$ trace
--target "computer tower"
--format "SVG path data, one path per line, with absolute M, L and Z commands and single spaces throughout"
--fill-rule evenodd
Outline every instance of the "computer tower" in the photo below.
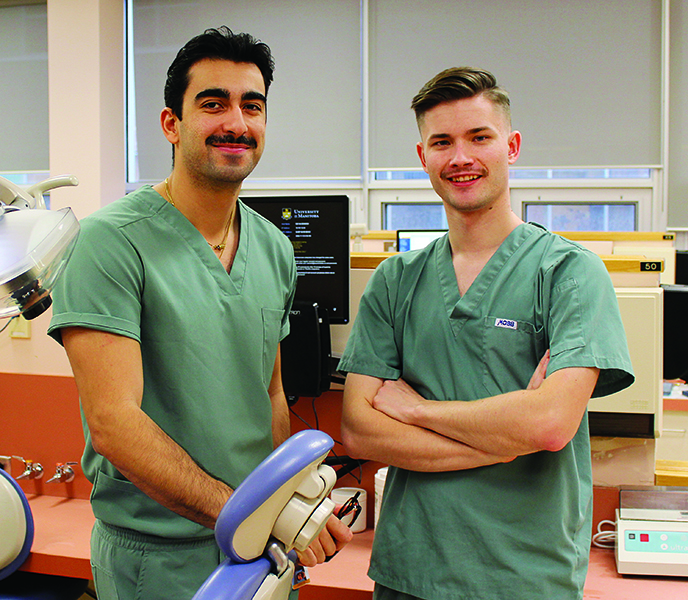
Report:
M 283 387 L 291 405 L 300 397 L 317 397 L 330 388 L 330 363 L 331 351 L 330 326 L 326 308 L 321 308 L 316 302 L 295 301 L 290 312 L 290 334 L 281 342 L 281 366 Z

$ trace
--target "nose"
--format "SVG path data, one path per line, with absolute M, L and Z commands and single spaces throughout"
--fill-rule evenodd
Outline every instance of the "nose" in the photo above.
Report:
M 223 123 L 223 131 L 231 134 L 235 137 L 239 137 L 245 134 L 248 130 L 243 112 L 240 106 L 232 106 L 226 111 Z
M 450 165 L 454 167 L 462 167 L 467 166 L 472 164 L 474 160 L 468 151 L 465 145 L 461 143 L 455 143 L 453 147 L 453 153 L 451 157 Z

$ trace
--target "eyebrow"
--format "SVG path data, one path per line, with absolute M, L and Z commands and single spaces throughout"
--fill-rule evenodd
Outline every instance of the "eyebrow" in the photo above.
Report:
M 469 135 L 473 135 L 485 132 L 492 132 L 496 131 L 495 128 L 494 128 L 490 126 L 487 125 L 478 127 L 472 129 L 467 132 Z
M 471 129 L 466 132 L 467 135 L 473 135 L 484 132 L 489 131 L 494 131 L 493 127 L 487 126 L 481 126 Z M 436 133 L 429 136 L 427 140 L 446 139 L 452 136 L 448 133 Z
M 224 88 L 208 88 L 200 92 L 195 96 L 195 100 L 198 101 L 210 97 L 215 98 L 230 99 L 230 92 Z M 267 102 L 266 96 L 260 92 L 254 91 L 247 91 L 242 96 L 242 100 L 259 100 L 265 103 Z

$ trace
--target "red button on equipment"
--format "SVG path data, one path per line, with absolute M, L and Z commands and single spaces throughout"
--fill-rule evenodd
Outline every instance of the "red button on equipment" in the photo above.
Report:
M 640 541 L 643 542 L 649 542 L 649 534 L 645 533 L 641 533 L 640 536 Z

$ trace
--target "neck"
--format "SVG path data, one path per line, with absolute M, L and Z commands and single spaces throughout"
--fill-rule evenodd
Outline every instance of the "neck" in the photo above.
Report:
M 229 184 L 222 186 L 213 186 L 206 183 L 202 184 L 187 177 L 182 173 L 173 170 L 172 174 L 165 181 L 153 186 L 158 193 L 175 206 L 209 241 L 216 240 L 220 237 L 236 208 L 236 204 L 241 187 L 241 184 Z
M 466 212 L 452 211 L 447 211 L 447 215 L 449 230 L 449 236 L 453 254 L 493 254 L 510 233 L 523 222 L 509 207 L 503 208 L 494 206 L 483 210 Z
M 239 229 L 236 206 L 240 185 L 223 188 L 204 187 L 197 185 L 192 185 L 174 172 L 162 182 L 152 187 L 185 216 L 203 237 L 216 254 L 225 267 L 229 270 L 238 245 Z

